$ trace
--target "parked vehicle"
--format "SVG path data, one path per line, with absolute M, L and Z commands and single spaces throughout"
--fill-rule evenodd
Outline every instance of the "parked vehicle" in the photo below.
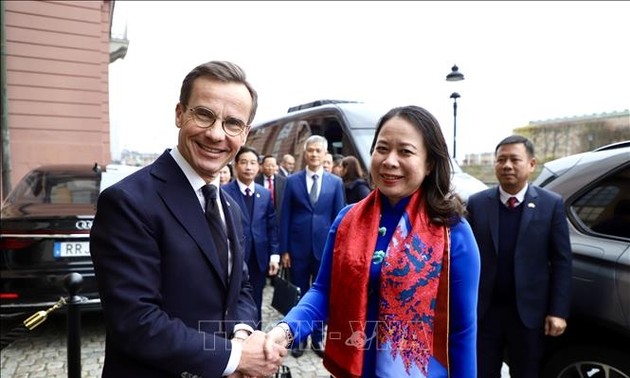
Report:
M 554 340 L 546 360 L 543 378 L 558 378 L 581 377 L 630 378 L 630 140 L 591 151 L 547 162 L 533 183 L 562 195 L 568 220 L 573 257 L 572 305 L 566 334 Z
M 81 304 L 84 309 L 99 309 L 100 305 L 89 248 L 89 235 L 96 208 L 96 201 L 103 184 L 115 182 L 138 167 L 123 169 L 113 166 L 104 171 L 99 164 L 76 164 L 72 165 L 48 165 L 39 167 L 27 173 L 7 197 L 1 207 L 2 224 L 0 236 L 0 313 L 3 318 L 49 308 L 62 297 L 68 296 L 62 283 L 66 274 L 73 272 L 83 275 L 83 283 L 79 295 L 87 299 Z
M 369 172 L 370 153 L 369 151 L 378 121 L 387 110 L 361 103 L 348 101 L 321 100 L 289 108 L 287 114 L 275 119 L 255 124 L 249 134 L 246 144 L 255 149 L 261 154 L 275 155 L 279 160 L 284 154 L 292 154 L 296 160 L 296 170 L 302 169 L 306 166 L 303 157 L 305 139 L 314 134 L 323 136 L 329 141 L 328 151 L 333 154 L 352 155 L 358 158 L 364 171 Z M 457 163 L 453 159 L 453 181 L 454 189 L 465 201 L 471 194 L 488 188 L 484 183 L 461 170 Z

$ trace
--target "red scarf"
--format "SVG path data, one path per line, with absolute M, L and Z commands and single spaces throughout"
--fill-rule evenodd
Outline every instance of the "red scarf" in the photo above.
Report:
M 350 209 L 340 223 L 334 243 L 330 290 L 328 323 L 324 365 L 335 377 L 360 377 L 362 373 L 364 353 L 362 346 L 365 339 L 364 331 L 367 318 L 368 286 L 370 267 L 378 235 L 381 208 L 380 191 L 377 189 Z M 431 353 L 438 361 L 448 368 L 448 313 L 449 241 L 448 228 L 433 225 L 428 222 L 421 190 L 417 190 L 412 196 L 405 210 L 413 228 L 404 241 L 411 241 L 411 238 L 419 236 L 420 240 L 437 240 L 436 245 L 443 245 L 442 262 L 442 269 L 439 277 Z M 388 249 L 392 249 L 391 240 Z

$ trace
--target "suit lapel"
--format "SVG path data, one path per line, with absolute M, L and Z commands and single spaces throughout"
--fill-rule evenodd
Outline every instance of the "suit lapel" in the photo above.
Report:
M 516 250 L 518 250 L 518 246 L 521 245 L 521 238 L 526 236 L 526 232 L 534 214 L 536 207 L 536 202 L 538 198 L 538 194 L 536 189 L 531 185 L 529 185 L 522 204 L 522 212 L 518 235 L 517 237 Z
M 274 186 L 275 194 L 280 195 L 280 194 L 284 189 L 286 184 L 286 180 L 281 176 L 275 175 L 276 179 L 274 182 Z M 278 179 L 276 178 L 278 177 L 282 177 L 283 178 Z
M 500 204 L 499 195 L 499 190 L 497 186 L 496 190 L 490 192 L 487 197 L 488 201 L 488 215 L 489 227 L 494 248 L 495 253 L 498 253 L 499 229 L 499 208 Z
M 158 179 L 161 183 L 158 187 L 158 193 L 175 218 L 188 233 L 197 244 L 205 257 L 210 263 L 220 280 L 226 285 L 228 284 L 222 279 L 221 266 L 204 213 L 194 189 L 190 185 L 184 174 L 169 153 L 165 153 L 153 163 L 152 175 Z M 187 191 L 186 195 L 182 195 L 182 188 Z
M 326 202 L 322 201 L 328 194 L 332 187 L 331 183 L 330 182 L 332 178 L 331 179 L 331 174 L 324 171 L 322 174 L 321 182 L 321 186 L 319 194 L 317 203 L 314 205 L 317 206 L 321 200 L 321 204 Z M 328 202 L 327 206 L 330 206 L 330 202 Z
M 258 213 L 259 215 L 260 213 L 263 208 L 262 191 L 260 187 L 256 187 L 255 189 L 253 201 L 253 205 L 252 216 L 249 222 L 253 222 L 254 219 L 259 219 Z
M 235 297 L 238 296 L 241 286 L 244 259 L 243 254 L 243 247 L 237 230 L 242 230 L 242 225 L 238 222 L 242 222 L 240 215 L 242 212 L 232 198 L 221 191 L 221 196 L 226 222 L 226 226 L 230 243 L 230 249 L 232 261 L 232 268 L 229 279 L 228 288 L 227 303 L 232 303 Z
M 309 188 L 307 187 L 306 174 L 306 170 L 303 170 L 295 174 L 299 176 L 295 178 L 299 181 L 300 185 L 299 186 L 302 193 L 299 197 L 300 198 L 304 201 L 309 204 L 310 208 L 313 209 L 313 206 L 310 201 L 309 192 Z
M 227 185 L 227 192 L 234 201 L 236 201 L 243 215 L 248 222 L 251 222 L 251 218 L 246 204 L 244 198 L 243 194 L 241 193 L 240 189 L 236 180 L 235 180 L 228 184 Z

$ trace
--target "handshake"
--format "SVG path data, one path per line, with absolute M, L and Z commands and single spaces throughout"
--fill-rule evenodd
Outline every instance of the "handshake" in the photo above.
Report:
M 240 343 L 242 350 L 240 361 L 235 372 L 228 377 L 267 377 L 273 375 L 278 369 L 282 365 L 283 359 L 288 353 L 288 348 L 293 341 L 293 337 L 287 323 L 280 323 L 274 327 L 267 333 L 260 331 L 255 331 L 250 335 L 246 337 L 241 336 L 243 333 L 236 333 L 232 341 L 236 343 Z

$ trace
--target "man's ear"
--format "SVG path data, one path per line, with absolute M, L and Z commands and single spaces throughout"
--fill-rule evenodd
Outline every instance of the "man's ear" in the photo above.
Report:
M 535 170 L 537 161 L 536 162 L 536 158 L 531 158 L 530 161 L 530 172 L 533 172 Z
M 244 144 L 245 145 L 247 138 L 248 135 L 250 130 L 251 130 L 251 126 L 249 124 L 242 133 L 241 136 L 241 148 Z
M 183 106 L 181 103 L 177 103 L 175 111 L 176 111 L 175 117 L 176 115 L 175 123 L 177 127 L 177 128 L 181 128 L 183 124 L 183 119 L 184 111 L 185 111 Z

